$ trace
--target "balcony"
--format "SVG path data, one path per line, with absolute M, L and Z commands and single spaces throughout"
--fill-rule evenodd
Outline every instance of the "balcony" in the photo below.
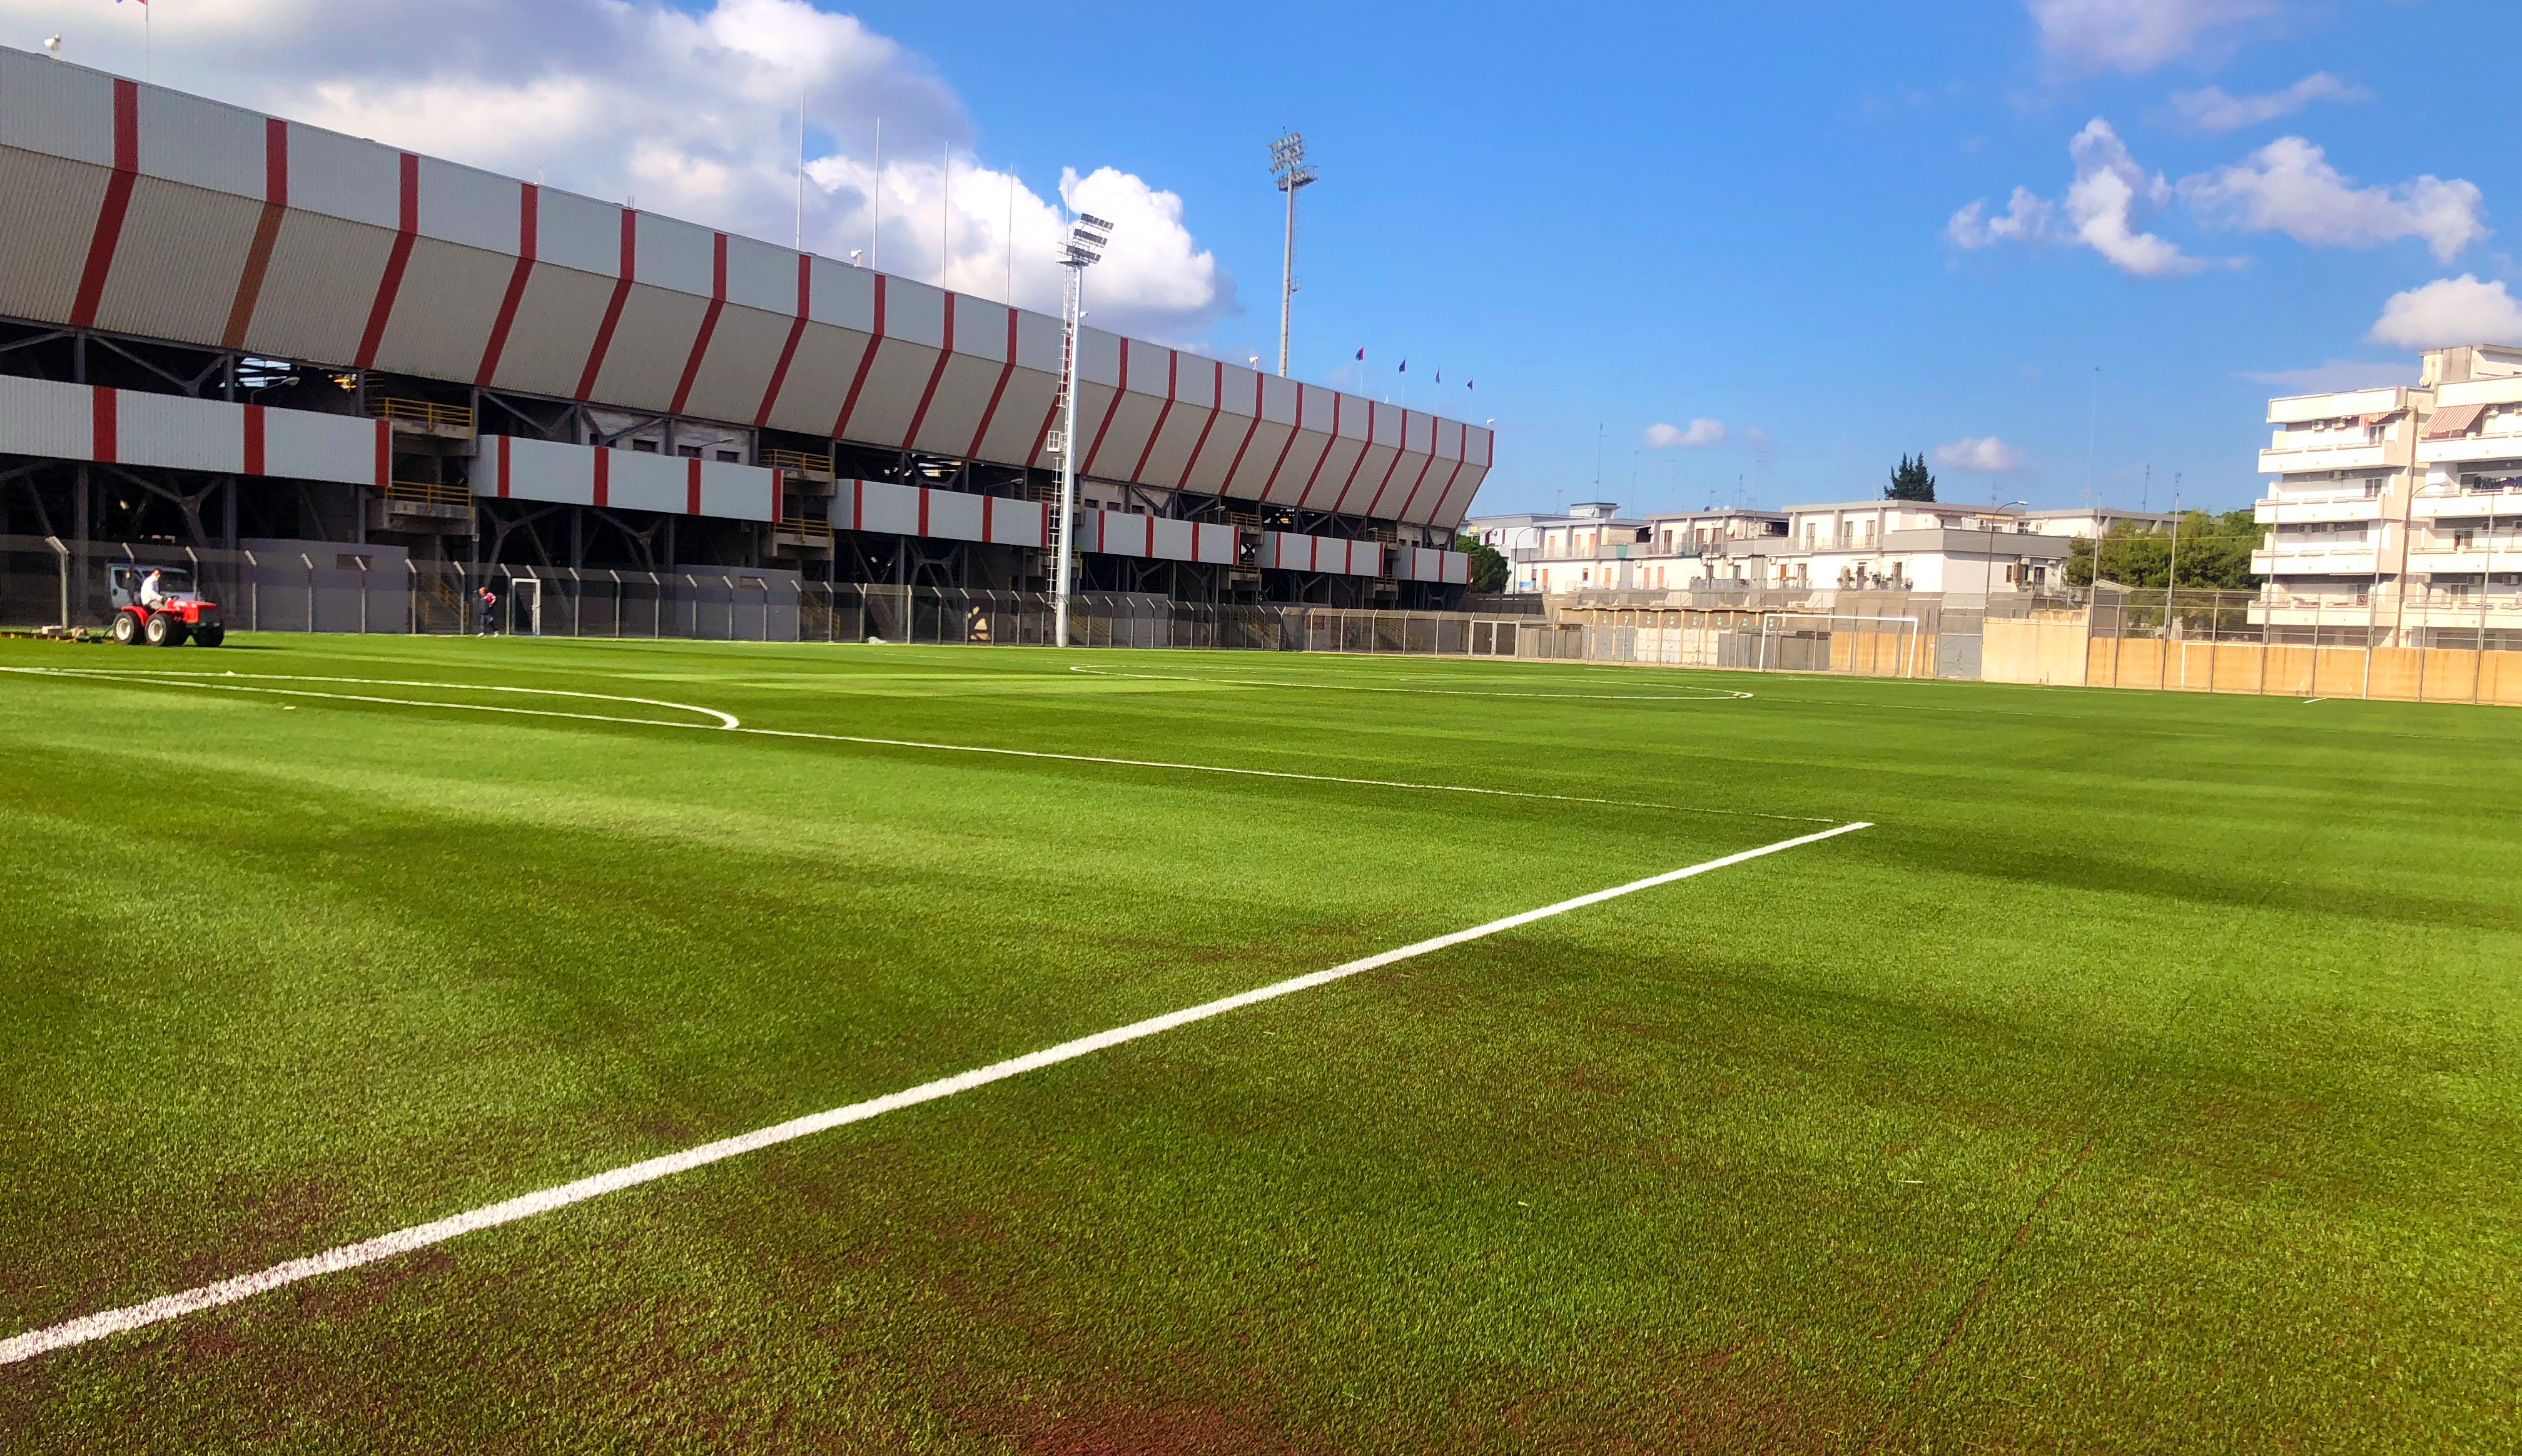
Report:
M 2265 449 L 2260 452 L 2260 474 L 2287 474 L 2321 470 L 2382 467 L 2388 464 L 2386 446 L 2380 443 L 2356 444 L 2339 441 Z
M 423 400 L 369 395 L 364 400 L 367 413 L 372 417 L 387 420 L 396 433 L 463 441 L 474 440 L 476 431 L 475 413 L 471 408 Z
M 2522 519 L 2522 492 L 2465 492 L 2420 494 L 2413 497 L 2411 515 L 2419 520 L 2502 518 L 2508 520 Z
M 2420 463 L 2446 463 L 2487 460 L 2522 460 L 2522 433 L 2504 432 L 2419 442 L 2416 457 Z
M 2290 493 L 2280 497 L 2263 498 L 2255 502 L 2255 521 L 2270 525 L 2355 521 L 2381 521 L 2384 501 L 2378 496 L 2367 494 L 2360 486 L 2353 490 L 2322 492 Z
M 2251 571 L 2260 576 L 2312 576 L 2334 575 L 2370 576 L 2378 571 L 2378 551 L 2369 545 L 2325 548 L 2291 545 L 2253 551 Z
M 2412 546 L 2407 555 L 2408 570 L 2413 573 L 2452 576 L 2490 572 L 2500 574 L 2522 572 L 2522 540 L 2499 539 L 2491 549 L 2484 543 L 2456 546 L 2445 543 Z

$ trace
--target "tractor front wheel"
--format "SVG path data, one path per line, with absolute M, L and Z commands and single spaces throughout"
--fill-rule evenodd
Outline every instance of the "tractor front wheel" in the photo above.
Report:
M 207 647 L 217 647 L 224 641 L 224 624 L 213 623 L 204 625 L 195 629 L 192 634 L 196 645 Z
M 131 645 L 141 637 L 141 621 L 137 615 L 128 611 L 117 612 L 110 629 L 111 636 L 117 644 Z
M 180 646 L 187 639 L 187 629 L 180 620 L 167 613 L 159 612 L 151 615 L 143 630 L 144 640 L 151 646 Z

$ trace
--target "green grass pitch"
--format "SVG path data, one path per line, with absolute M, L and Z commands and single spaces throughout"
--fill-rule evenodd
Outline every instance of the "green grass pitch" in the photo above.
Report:
M 2430 1452 L 2522 1448 L 2522 718 L 2507 710 L 1469 662 L 1182 653 L 244 636 L 214 653 L 0 642 L 0 667 L 227 672 L 469 686 L 287 685 L 450 704 L 416 706 L 0 672 L 0 1339 L 1850 820 L 1876 824 L 397 1259 L 0 1368 L 0 1451 L 1492 1452 L 1700 1450 Z M 1566 796 L 1520 798 L 726 732 L 624 697 L 715 708 L 759 728 Z

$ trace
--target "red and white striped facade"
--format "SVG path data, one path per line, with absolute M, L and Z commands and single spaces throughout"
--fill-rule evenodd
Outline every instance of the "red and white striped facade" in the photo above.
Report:
M 1055 318 L 3 48 L 0 52 L 0 314 L 781 430 L 1008 465 L 1045 466 L 1061 352 Z M 1091 478 L 1441 528 L 1458 525 L 1494 456 L 1490 431 L 1090 329 L 1080 341 L 1080 467 Z M 704 480 L 703 511 L 758 518 L 771 507 L 717 508 L 751 489 Z M 639 491 L 673 498 L 671 484 L 639 476 Z

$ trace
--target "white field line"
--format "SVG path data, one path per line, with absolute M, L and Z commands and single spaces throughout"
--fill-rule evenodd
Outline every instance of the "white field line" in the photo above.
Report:
M 2324 701 L 2331 700 L 2326 697 L 2312 697 L 2304 700 L 2304 705 L 2309 705 Z
M 158 685 L 195 687 L 427 708 L 548 717 L 678 729 L 697 729 L 934 752 L 965 753 L 1118 767 L 1580 804 L 1725 817 L 1748 817 L 1787 822 L 1836 823 L 1836 820 L 1820 817 L 1463 785 L 1381 779 L 1002 747 L 745 727 L 731 713 L 649 699 L 541 689 L 488 687 L 481 690 L 537 692 L 677 708 L 719 719 L 714 725 L 290 688 L 254 687 L 224 675 L 206 681 L 148 672 L 0 667 L 0 672 L 117 681 L 127 676 Z M 257 675 L 249 677 L 370 685 L 402 685 L 461 689 L 467 684 Z
M 1754 696 L 1749 691 L 1711 689 L 1696 692 L 1616 694 L 1601 693 L 1536 692 L 1376 686 L 1312 681 L 1240 679 L 1199 676 L 1128 673 L 1071 665 L 1069 673 L 1132 680 L 1185 681 L 1245 686 L 1270 686 L 1308 689 L 1424 695 L 1504 697 L 1508 698 L 1695 702 L 1744 700 Z
M 775 1146 L 969 1091 L 1121 1045 L 1609 901 L 1870 827 L 1857 821 L 1580 896 L 1176 1011 L 1154 1016 L 907 1089 L 699 1146 L 154 1299 L 64 1322 L 0 1340 L 0 1366 L 219 1307 L 318 1276 L 350 1270 Z
M 710 708 L 638 697 L 569 690 L 398 680 L 368 680 L 294 675 L 142 669 L 70 669 L 5 667 L 0 672 L 48 677 L 69 677 L 110 681 L 133 679 L 163 682 L 158 685 L 195 687 L 398 705 L 434 707 L 670 727 L 703 727 L 699 725 L 661 723 L 656 720 L 473 704 L 444 703 L 314 690 L 249 686 L 244 680 L 327 682 L 495 692 L 628 703 L 666 708 L 720 720 L 717 728 L 733 728 L 740 725 L 734 716 Z

